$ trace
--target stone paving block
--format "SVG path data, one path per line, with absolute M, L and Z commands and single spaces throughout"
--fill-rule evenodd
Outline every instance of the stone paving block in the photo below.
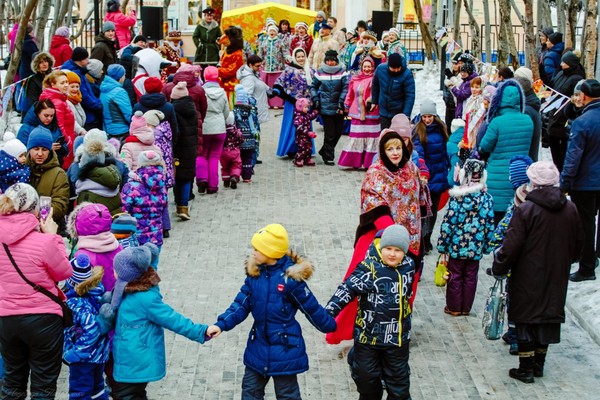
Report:
M 251 184 L 239 184 L 237 191 L 221 187 L 216 195 L 197 195 L 191 206 L 192 221 L 180 222 L 173 216 L 171 236 L 162 248 L 159 270 L 164 301 L 193 321 L 210 324 L 230 305 L 244 281 L 244 260 L 251 251 L 250 238 L 256 230 L 272 221 L 282 223 L 288 229 L 292 247 L 312 261 L 317 269 L 308 286 L 323 305 L 342 280 L 351 257 L 360 208 L 360 188 L 364 171 L 348 171 L 324 165 L 318 156 L 316 168 L 294 168 L 291 162 L 274 157 L 281 116 L 277 116 L 263 127 L 260 159 L 265 163 L 256 167 L 256 174 Z M 477 294 L 471 315 L 467 317 L 451 317 L 443 313 L 445 289 L 434 286 L 433 276 L 437 255 L 435 251 L 425 257 L 425 267 L 414 307 L 410 362 L 412 398 L 416 400 L 453 399 L 503 400 L 508 399 L 557 399 L 600 400 L 600 349 L 569 313 L 562 331 L 562 344 L 550 346 L 544 377 L 529 386 L 508 377 L 508 369 L 517 366 L 519 357 L 508 355 L 508 346 L 501 341 L 486 341 L 481 328 L 481 316 L 487 291 L 493 280 L 483 272 L 492 263 L 489 255 L 481 261 Z M 251 316 L 234 330 L 201 345 L 168 331 L 165 336 L 167 355 L 167 377 L 148 386 L 149 399 L 239 400 L 244 372 L 243 355 L 252 320 Z M 359 398 L 345 358 L 352 341 L 333 346 L 325 344 L 325 336 L 314 328 L 299 311 L 297 317 L 302 327 L 309 356 L 310 370 L 298 377 L 304 399 L 345 400 Z M 66 399 L 68 391 L 68 369 L 63 368 L 59 382 L 59 399 Z M 276 399 L 271 382 L 266 389 L 266 400 Z M 318 145 L 323 141 L 322 129 L 317 123 Z M 344 136 L 337 148 L 338 154 L 346 140 Z M 434 244 L 438 233 L 436 228 L 433 237 Z

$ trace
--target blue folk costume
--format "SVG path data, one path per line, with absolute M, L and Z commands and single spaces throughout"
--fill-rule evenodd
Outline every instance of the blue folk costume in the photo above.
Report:
M 276 81 L 273 88 L 273 93 L 278 96 L 284 98 L 284 111 L 278 145 L 276 154 L 280 157 L 288 156 L 297 152 L 297 147 L 295 143 L 295 133 L 296 129 L 293 123 L 294 106 L 296 99 L 303 98 L 310 99 L 310 86 L 312 82 L 311 74 L 307 64 L 301 66 L 295 63 L 295 57 L 298 52 L 305 50 L 298 48 L 293 51 L 293 56 L 294 60 L 288 65 Z M 313 142 L 313 152 L 315 147 Z

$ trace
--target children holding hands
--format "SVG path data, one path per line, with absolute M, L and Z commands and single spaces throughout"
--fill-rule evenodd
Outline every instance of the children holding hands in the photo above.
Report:
M 336 325 L 334 320 L 318 302 L 306 283 L 313 273 L 313 265 L 297 255 L 289 249 L 289 242 L 287 230 L 281 224 L 270 224 L 255 233 L 251 242 L 254 250 L 246 262 L 246 276 L 244 284 L 231 305 L 206 332 L 209 337 L 217 337 L 223 331 L 230 331 L 252 314 L 254 321 L 248 340 L 244 356 L 245 372 L 242 384 L 242 399 L 264 399 L 264 389 L 270 378 L 274 378 L 276 398 L 301 399 L 300 391 L 296 375 L 309 370 L 308 359 L 300 325 L 294 316 L 299 308 L 313 325 L 322 332 L 330 332 L 335 330 Z

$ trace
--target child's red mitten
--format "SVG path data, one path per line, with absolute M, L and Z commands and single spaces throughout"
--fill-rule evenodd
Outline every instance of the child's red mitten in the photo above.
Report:
M 317 135 L 314 131 L 310 131 L 308 134 L 309 137 L 314 139 L 315 137 L 316 139 Z

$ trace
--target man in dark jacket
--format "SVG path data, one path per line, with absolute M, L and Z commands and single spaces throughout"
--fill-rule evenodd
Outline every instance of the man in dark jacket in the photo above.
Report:
M 558 187 L 559 173 L 551 161 L 540 161 L 531 165 L 527 170 L 532 189 L 523 204 L 515 209 L 501 247 L 495 254 L 492 271 L 496 275 L 503 276 L 510 272 L 508 319 L 514 321 L 516 326 L 519 356 L 519 368 L 510 369 L 509 376 L 526 383 L 534 383 L 534 377 L 542 377 L 548 344 L 560 343 L 560 325 L 566 320 L 564 311 L 570 267 L 579 257 L 583 240 L 581 223 L 575 205 L 568 200 Z M 556 227 L 560 227 L 562 234 L 556 235 Z
M 580 62 L 579 53 L 568 51 L 562 57 L 560 65 L 560 70 L 555 76 L 553 80 L 553 87 L 556 91 L 569 98 L 573 95 L 575 87 L 579 81 L 585 78 L 585 72 Z M 567 119 L 566 115 L 561 112 L 557 113 L 550 111 L 548 130 L 548 138 L 553 161 L 559 170 L 562 171 L 566 153 L 569 133 L 566 127 Z
M 370 103 L 370 111 L 373 111 L 376 105 L 379 105 L 381 124 L 382 129 L 389 128 L 393 117 L 397 114 L 401 113 L 406 115 L 410 118 L 415 99 L 415 82 L 412 73 L 407 67 L 405 58 L 399 54 L 395 53 L 389 56 L 387 63 L 380 64 L 375 71 L 372 83 L 372 93 Z
M 583 232 L 585 240 L 579 264 L 579 270 L 570 275 L 570 281 L 577 282 L 587 280 L 595 280 L 595 268 L 598 262 L 595 248 L 596 216 L 600 199 L 600 150 L 600 127 L 598 123 L 600 119 L 600 82 L 592 79 L 582 82 L 580 98 L 583 105 L 582 114 L 573 122 L 564 166 L 561 177 L 561 189 L 569 193 L 578 210 L 583 226 Z
M 102 126 L 101 120 L 102 110 L 102 104 L 99 98 L 94 95 L 91 85 L 86 76 L 88 72 L 89 54 L 85 48 L 81 47 L 76 47 L 73 51 L 71 59 L 64 63 L 60 68 L 64 70 L 69 70 L 76 73 L 80 78 L 81 83 L 80 88 L 82 96 L 82 100 L 81 104 L 86 114 L 86 123 L 84 128 L 88 130 Z
M 529 152 L 529 156 L 534 162 L 538 160 L 540 142 L 542 126 L 542 122 L 540 112 L 541 104 L 540 100 L 535 93 L 532 86 L 533 84 L 533 75 L 531 69 L 524 67 L 519 67 L 514 74 L 514 78 L 522 87 L 525 97 L 525 112 L 533 121 L 534 128 L 531 145 Z
M 344 131 L 344 100 L 346 96 L 348 88 L 348 77 L 343 67 L 339 63 L 337 50 L 328 50 L 325 54 L 324 62 L 314 75 L 310 91 L 314 108 L 318 110 L 323 120 L 324 136 L 324 141 L 323 146 L 319 151 L 326 165 L 334 165 L 335 151 L 335 147 Z

